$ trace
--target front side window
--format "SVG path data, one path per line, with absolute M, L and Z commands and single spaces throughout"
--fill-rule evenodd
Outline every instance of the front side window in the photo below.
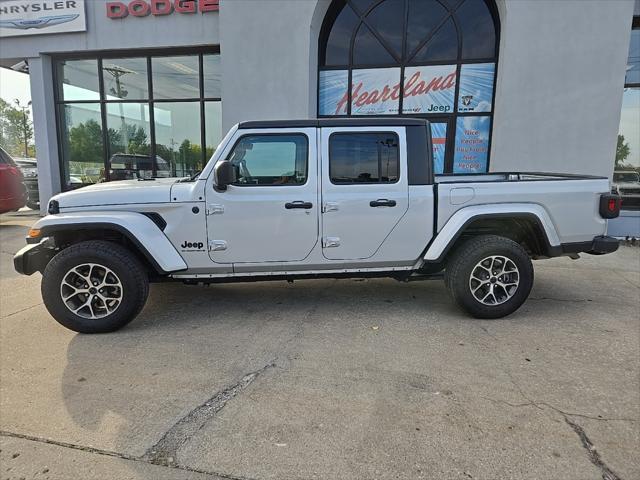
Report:
M 248 135 L 241 138 L 227 158 L 235 168 L 237 181 L 233 185 L 244 186 L 289 185 L 302 185 L 306 183 L 307 175 L 308 142 L 306 136 L 301 134 L 285 135 Z
M 364 133 L 360 134 L 348 133 L 339 133 L 331 135 L 329 142 L 329 173 L 332 184 L 396 183 L 399 177 L 399 157 L 398 136 L 392 133 Z

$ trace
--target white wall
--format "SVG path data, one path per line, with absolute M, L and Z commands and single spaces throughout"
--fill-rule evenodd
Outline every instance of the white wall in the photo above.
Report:
M 611 176 L 620 116 L 625 70 L 633 12 L 633 0 L 590 1 L 586 0 L 510 0 L 501 6 L 502 22 L 491 162 L 491 171 L 520 170 L 538 170 Z
M 314 68 L 310 69 L 310 52 L 316 56 L 319 29 L 311 36 L 311 25 L 318 2 L 314 0 L 272 0 L 266 1 L 244 0 L 222 0 L 220 11 L 220 29 L 223 78 L 222 82 L 223 108 L 223 130 L 242 120 L 309 118 L 315 116 L 315 102 L 310 102 L 316 91 L 317 60 L 313 62 Z

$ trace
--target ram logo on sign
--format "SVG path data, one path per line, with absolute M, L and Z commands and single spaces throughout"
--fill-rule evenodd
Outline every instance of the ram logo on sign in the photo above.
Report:
M 0 0 L 0 38 L 41 34 L 48 34 L 86 31 L 85 0 L 47 0 L 43 1 L 29 0 Z

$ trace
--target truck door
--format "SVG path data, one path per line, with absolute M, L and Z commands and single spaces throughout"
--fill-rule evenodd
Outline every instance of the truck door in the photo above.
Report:
M 239 136 L 224 156 L 235 168 L 237 180 L 224 191 L 216 191 L 211 182 L 207 188 L 207 227 L 211 260 L 218 263 L 238 263 L 287 262 L 300 261 L 307 257 L 317 243 L 319 234 L 318 215 L 317 141 L 315 127 L 301 129 L 239 130 Z
M 405 130 L 401 127 L 338 127 L 334 128 L 323 128 L 321 134 L 321 182 L 322 214 L 321 218 L 323 255 L 329 260 L 356 260 L 372 258 L 408 209 L 407 156 Z

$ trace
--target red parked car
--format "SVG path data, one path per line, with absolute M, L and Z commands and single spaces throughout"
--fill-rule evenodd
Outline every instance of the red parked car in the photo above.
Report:
M 23 176 L 20 170 L 16 165 L 12 158 L 0 147 L 0 214 L 17 210 L 25 205 L 27 198 L 26 188 L 23 183 Z

